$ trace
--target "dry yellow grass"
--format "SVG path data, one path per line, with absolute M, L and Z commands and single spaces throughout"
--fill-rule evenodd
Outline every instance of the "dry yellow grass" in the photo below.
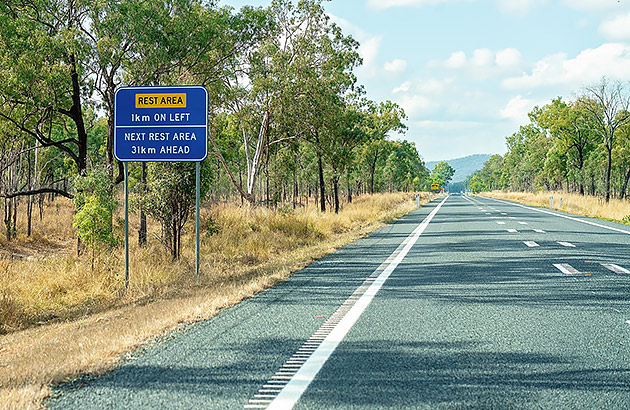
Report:
M 348 204 L 338 216 L 332 213 L 322 214 L 311 208 L 277 212 L 262 208 L 243 208 L 227 205 L 219 205 L 203 210 L 201 219 L 207 233 L 212 225 L 219 230 L 215 235 L 202 235 L 200 279 L 194 280 L 194 244 L 191 231 L 186 234 L 181 261 L 173 263 L 161 245 L 155 241 L 141 250 L 132 243 L 130 291 L 125 293 L 122 280 L 123 262 L 121 249 L 100 253 L 92 271 L 89 256 L 75 257 L 72 252 L 73 240 L 63 236 L 73 232 L 51 224 L 39 240 L 48 240 L 48 233 L 59 240 L 49 242 L 63 251 L 60 257 L 30 250 L 31 255 L 0 261 L 0 324 L 4 330 L 27 328 L 0 336 L 0 408 L 39 408 L 51 385 L 90 372 L 97 373 L 105 371 L 118 361 L 122 354 L 183 323 L 209 318 L 219 311 L 276 284 L 315 259 L 410 211 L 416 204 L 405 193 L 359 197 L 353 204 Z M 28 249 L 25 238 L 19 238 L 18 243 Z M 58 217 L 56 221 L 71 224 L 71 220 Z
M 571 194 L 564 192 L 547 192 L 531 193 L 509 192 L 505 193 L 497 191 L 482 194 L 482 195 L 497 198 L 501 198 L 535 206 L 550 208 L 550 196 L 553 197 L 553 205 L 551 208 L 561 210 L 573 214 L 610 220 L 630 224 L 630 200 L 623 200 L 612 198 L 608 204 L 602 198 L 587 195 Z

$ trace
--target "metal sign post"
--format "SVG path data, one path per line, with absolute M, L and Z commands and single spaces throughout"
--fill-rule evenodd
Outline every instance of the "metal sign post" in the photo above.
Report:
M 129 283 L 129 249 L 128 226 L 128 176 L 128 166 L 127 162 L 123 162 L 124 170 L 124 205 L 125 223 L 124 227 L 125 235 L 125 240 L 124 244 L 125 250 L 125 289 L 128 289 Z
M 128 198 L 128 162 L 196 162 L 196 242 L 195 275 L 199 276 L 199 252 L 200 164 L 208 155 L 208 93 L 204 86 L 158 86 L 156 87 L 121 87 L 116 91 L 114 99 L 114 156 L 124 164 L 125 182 L 125 288 L 128 288 L 129 280 Z
M 199 275 L 199 265 L 200 243 L 199 235 L 200 229 L 200 220 L 199 216 L 200 212 L 200 162 L 196 162 L 196 232 L 196 248 L 195 271 L 195 276 L 198 277 Z

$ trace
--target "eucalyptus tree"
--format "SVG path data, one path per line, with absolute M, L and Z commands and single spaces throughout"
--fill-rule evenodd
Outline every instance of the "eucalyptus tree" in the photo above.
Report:
M 137 199 L 143 203 L 148 214 L 161 223 L 162 229 L 161 242 L 170 252 L 173 260 L 179 259 L 181 253 L 182 233 L 184 226 L 192 212 L 195 202 L 195 164 L 186 162 L 164 163 L 155 162 L 148 165 L 149 169 L 146 192 Z M 209 162 L 203 162 L 201 168 L 201 177 L 200 196 L 204 197 L 210 189 L 213 178 L 212 171 Z
M 343 111 L 345 94 L 356 82 L 351 70 L 360 62 L 357 51 L 358 44 L 352 39 L 343 35 L 338 27 L 331 23 L 319 1 L 302 1 L 296 4 L 285 0 L 275 0 L 267 11 L 270 21 L 262 21 L 269 33 L 266 40 L 251 44 L 249 51 L 238 61 L 228 82 L 230 94 L 226 104 L 227 108 L 238 116 L 246 165 L 246 182 L 244 186 L 237 182 L 219 147 L 215 143 L 215 149 L 239 193 L 250 202 L 255 202 L 254 191 L 258 174 L 263 162 L 264 155 L 273 146 L 286 144 L 297 139 L 308 141 L 313 144 L 318 155 L 320 182 L 320 195 L 324 191 L 320 134 L 324 126 Z
M 407 118 L 403 110 L 395 103 L 388 101 L 377 104 L 370 101 L 368 111 L 369 117 L 367 123 L 369 137 L 369 142 L 364 145 L 363 156 L 363 160 L 369 171 L 369 178 L 370 192 L 374 194 L 374 181 L 377 165 L 384 160 L 384 154 L 386 151 L 386 137 L 392 132 L 403 133 L 407 128 L 403 121 Z
M 84 109 L 91 104 L 89 100 L 91 92 L 89 73 L 84 63 L 88 58 L 86 40 L 79 27 L 86 23 L 88 1 L 63 2 L 52 0 L 24 1 L 8 0 L 0 4 L 0 82 L 0 119 L 36 141 L 39 147 L 56 147 L 75 163 L 79 174 L 85 173 L 87 165 L 88 140 Z M 44 192 L 52 192 L 71 197 L 69 192 L 46 186 L 35 190 L 26 189 L 19 195 L 28 195 Z M 65 132 L 53 133 L 55 127 L 61 128 Z
M 455 170 L 449 163 L 445 161 L 441 161 L 436 164 L 431 172 L 431 179 L 432 183 L 436 183 L 442 185 L 448 184 L 452 178 L 455 172 Z
M 592 126 L 584 108 L 584 101 L 580 99 L 573 102 L 566 103 L 559 97 L 541 109 L 537 119 L 539 125 L 550 133 L 556 140 L 554 151 L 559 157 L 554 161 L 558 165 L 565 162 L 572 167 L 573 172 L 566 171 L 565 176 L 574 175 L 574 180 L 578 186 L 580 194 L 584 194 L 584 179 L 583 171 L 586 158 L 594 147 L 593 142 L 595 138 L 592 131 Z
M 108 7 L 114 8 L 119 13 L 102 13 L 100 29 L 101 37 L 112 38 L 112 46 L 103 53 L 99 67 L 105 68 L 101 77 L 105 86 L 102 92 L 106 101 L 113 102 L 113 89 L 119 83 L 138 86 L 180 84 L 193 84 L 202 85 L 209 89 L 209 107 L 216 107 L 219 103 L 221 86 L 233 60 L 239 56 L 246 44 L 256 37 L 254 29 L 243 29 L 249 25 L 248 14 L 249 8 L 245 8 L 243 12 L 232 15 L 230 8 L 216 8 L 213 3 L 205 5 L 196 0 L 170 0 L 163 2 L 129 2 L 107 2 Z M 149 167 L 143 162 L 138 189 L 140 193 L 147 190 L 148 172 L 162 172 L 163 168 L 178 168 L 173 164 L 164 164 L 160 167 Z M 144 202 L 140 201 L 140 216 L 139 243 L 146 243 L 146 217 L 143 206 Z M 113 133 L 113 111 L 110 110 L 110 123 L 108 143 L 108 161 L 111 161 L 111 137 Z M 107 69 L 119 63 L 119 75 L 113 76 Z M 177 218 L 185 214 L 171 208 L 170 215 Z M 112 14 L 122 14 L 124 18 L 111 18 Z M 116 58 L 118 50 L 128 50 Z M 164 204 L 175 206 L 172 202 L 164 200 Z M 115 182 L 120 181 L 120 163 L 119 176 Z M 182 225 L 178 219 L 174 224 Z M 166 235 L 169 230 L 162 230 Z M 128 36 L 128 31 L 134 35 Z
M 347 105 L 343 111 L 339 112 L 338 117 L 331 117 L 330 120 L 322 130 L 320 141 L 320 148 L 325 159 L 326 159 L 332 170 L 331 181 L 334 203 L 334 210 L 337 214 L 340 208 L 339 191 L 339 181 L 351 164 L 354 159 L 356 148 L 364 143 L 369 139 L 364 125 L 367 115 L 362 110 L 360 105 L 356 104 Z
M 583 106 L 587 114 L 595 125 L 594 131 L 599 135 L 604 144 L 607 155 L 607 160 L 605 182 L 605 200 L 609 203 L 611 192 L 611 175 L 613 159 L 612 155 L 615 144 L 615 138 L 617 130 L 622 126 L 630 121 L 630 94 L 619 81 L 611 83 L 604 77 L 598 85 L 585 88 L 585 97 L 582 101 Z
M 486 187 L 482 190 L 488 189 L 493 190 L 505 188 L 505 181 L 503 177 L 503 157 L 498 154 L 494 154 L 485 162 L 481 170 L 474 173 L 483 184 L 477 187 Z M 469 186 L 471 190 L 475 190 Z
M 467 185 L 469 190 L 476 194 L 484 191 L 488 190 L 487 182 L 479 173 L 475 173 L 469 177 L 467 181 Z
M 618 137 L 618 142 L 615 147 L 613 152 L 615 160 L 615 165 L 618 170 L 621 184 L 621 188 L 618 196 L 622 199 L 627 197 L 630 180 L 630 124 L 625 124 L 624 126 L 620 127 Z

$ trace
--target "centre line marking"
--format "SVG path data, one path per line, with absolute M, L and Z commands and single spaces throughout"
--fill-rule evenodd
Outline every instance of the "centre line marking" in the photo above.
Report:
M 564 274 L 567 275 L 579 275 L 582 273 L 570 265 L 568 264 L 554 264 L 554 266 Z
M 292 409 L 328 359 L 371 302 L 393 271 L 402 261 L 449 197 L 448 195 L 418 226 L 401 244 L 376 271 L 384 267 L 380 274 L 369 286 L 352 307 L 344 316 L 292 378 L 288 382 L 267 408 L 287 410 Z
M 630 271 L 622 267 L 615 264 L 607 263 L 602 263 L 601 265 L 606 268 L 615 273 L 630 274 Z
M 538 245 L 535 241 L 524 241 L 525 242 L 523 243 L 529 247 L 539 247 L 539 243 Z

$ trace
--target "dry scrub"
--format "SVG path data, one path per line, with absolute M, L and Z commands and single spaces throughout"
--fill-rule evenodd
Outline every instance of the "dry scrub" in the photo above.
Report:
M 505 193 L 498 191 L 487 193 L 481 195 L 490 197 L 511 200 L 525 204 L 548 208 L 550 208 L 550 197 L 554 198 L 551 208 L 578 215 L 592 217 L 630 224 L 630 200 L 623 200 L 612 198 L 608 204 L 603 198 L 586 195 L 572 194 L 561 192 L 519 193 L 513 192 Z
M 219 311 L 276 284 L 315 259 L 410 211 L 416 206 L 407 193 L 359 197 L 338 215 L 331 213 L 322 214 L 312 208 L 285 208 L 275 211 L 264 208 L 242 208 L 231 205 L 218 205 L 203 209 L 201 217 L 202 234 L 200 278 L 194 279 L 194 230 L 185 233 L 182 259 L 174 264 L 160 243 L 153 239 L 146 248 L 138 248 L 132 240 L 130 289 L 125 293 L 123 283 L 123 253 L 121 248 L 98 253 L 93 271 L 89 252 L 77 259 L 73 254 L 70 204 L 54 205 L 55 222 L 45 228 L 36 226 L 38 247 L 28 248 L 29 239 L 20 236 L 15 243 L 1 245 L 9 256 L 13 247 L 27 249 L 23 253 L 0 259 L 0 329 L 5 335 L 0 337 L 0 408 L 39 408 L 42 400 L 49 394 L 49 386 L 88 372 L 99 373 L 111 368 L 123 354 L 181 324 L 211 317 Z M 150 226 L 150 238 L 156 235 L 158 227 Z M 137 230 L 132 224 L 130 232 Z

